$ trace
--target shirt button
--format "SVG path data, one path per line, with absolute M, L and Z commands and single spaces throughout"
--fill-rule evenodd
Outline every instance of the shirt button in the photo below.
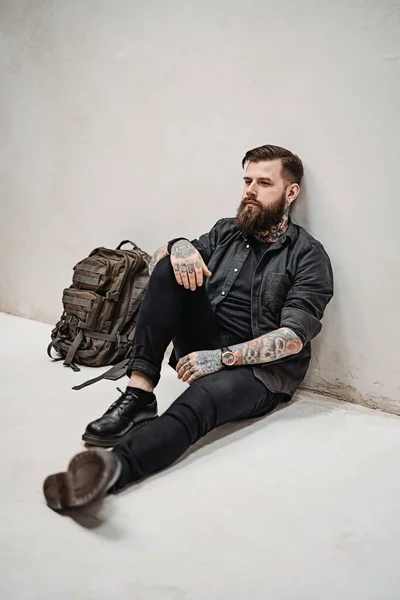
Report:
M 247 243 L 246 248 L 249 248 L 251 246 L 248 244 Z
M 238 268 L 234 268 L 234 272 L 237 272 L 238 270 Z
M 225 291 L 221 291 L 223 292 L 220 294 L 225 295 Z

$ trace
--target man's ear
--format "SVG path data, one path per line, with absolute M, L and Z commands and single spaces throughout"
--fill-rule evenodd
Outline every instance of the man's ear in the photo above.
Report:
M 292 183 L 289 187 L 287 192 L 286 199 L 289 205 L 296 199 L 299 194 L 300 190 L 300 186 L 296 183 Z

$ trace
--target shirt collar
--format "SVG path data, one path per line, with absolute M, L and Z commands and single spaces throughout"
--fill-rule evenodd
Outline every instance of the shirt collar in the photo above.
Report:
M 288 224 L 288 228 L 285 234 L 290 240 L 290 243 L 292 243 L 297 239 L 298 233 L 297 227 L 295 225 L 292 221 L 290 217 L 289 216 Z

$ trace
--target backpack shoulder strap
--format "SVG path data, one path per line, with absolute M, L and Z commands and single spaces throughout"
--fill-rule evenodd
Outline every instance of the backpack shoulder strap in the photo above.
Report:
M 73 360 L 78 349 L 83 339 L 83 332 L 81 329 L 76 336 L 68 351 L 67 355 L 63 364 L 66 366 L 70 367 L 75 371 L 80 371 L 80 369 L 74 364 Z
M 93 384 L 104 379 L 116 381 L 122 377 L 126 374 L 127 366 L 130 358 L 127 358 L 112 367 L 107 371 L 101 375 L 85 382 L 72 388 L 74 390 L 79 390 L 83 388 Z

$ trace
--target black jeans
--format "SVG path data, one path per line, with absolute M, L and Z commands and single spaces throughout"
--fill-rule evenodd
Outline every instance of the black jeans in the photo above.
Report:
M 262 416 L 272 411 L 283 398 L 281 394 L 272 393 L 254 376 L 251 366 L 241 366 L 230 369 L 225 369 L 198 379 L 188 387 L 161 416 L 138 430 L 126 441 L 118 445 L 114 450 L 122 462 L 122 474 L 112 491 L 116 491 L 128 484 L 169 466 L 176 460 L 195 442 L 214 428 L 231 421 Z M 132 359 L 129 366 L 128 373 L 134 370 L 147 374 L 156 386 L 160 378 L 161 364 L 167 347 L 172 339 L 177 359 L 193 351 L 215 349 L 245 340 L 235 340 L 220 331 L 204 286 L 192 292 L 177 283 L 168 256 L 159 261 L 150 279 L 138 317 Z

